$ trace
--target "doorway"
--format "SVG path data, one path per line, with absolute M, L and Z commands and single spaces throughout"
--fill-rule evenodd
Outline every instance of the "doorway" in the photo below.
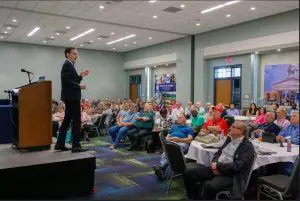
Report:
M 129 78 L 129 93 L 130 93 L 129 95 L 131 100 L 135 101 L 137 99 L 141 99 L 141 75 L 130 75 Z
M 215 86 L 214 91 L 214 104 L 222 103 L 225 105 L 230 104 L 228 103 L 233 102 L 235 104 L 236 108 L 241 108 L 241 69 L 242 65 L 230 65 L 232 66 L 227 66 L 215 67 L 214 70 L 214 82 Z

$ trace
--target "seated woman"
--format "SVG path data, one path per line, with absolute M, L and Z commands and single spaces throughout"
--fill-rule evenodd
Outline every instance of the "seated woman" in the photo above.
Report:
M 144 112 L 140 117 L 136 117 L 134 124 L 133 122 L 134 128 L 128 131 L 128 137 L 131 142 L 131 145 L 129 149 L 127 150 L 131 151 L 136 150 L 140 150 L 140 142 L 142 138 L 148 135 L 150 135 L 153 127 L 153 118 L 154 114 L 153 113 L 152 106 L 148 103 L 147 102 L 144 106 Z
M 255 103 L 251 103 L 251 104 L 248 110 L 247 111 L 246 116 L 255 116 L 258 109 L 257 108 L 256 104 Z
M 53 131 L 52 136 L 55 137 L 56 137 L 57 132 L 60 126 L 61 125 L 65 115 L 64 110 L 64 106 L 62 103 L 56 110 L 54 114 L 52 114 L 52 125 Z
M 258 111 L 257 109 L 256 118 L 253 122 L 254 123 L 258 125 L 263 125 L 265 122 L 265 116 L 267 112 L 265 107 L 261 107 Z

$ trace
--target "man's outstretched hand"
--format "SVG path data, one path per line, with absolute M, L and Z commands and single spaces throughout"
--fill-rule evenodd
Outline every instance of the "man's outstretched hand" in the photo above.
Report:
M 82 77 L 83 77 L 87 76 L 90 72 L 90 70 L 88 69 L 84 70 L 80 73 L 81 78 Z

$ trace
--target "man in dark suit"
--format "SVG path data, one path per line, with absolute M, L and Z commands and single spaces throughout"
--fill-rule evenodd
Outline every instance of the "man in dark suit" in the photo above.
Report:
M 66 133 L 72 121 L 72 153 L 78 152 L 82 152 L 88 150 L 81 147 L 80 144 L 80 137 L 81 115 L 80 101 L 81 99 L 81 90 L 86 89 L 86 85 L 80 83 L 83 77 L 89 75 L 89 70 L 84 70 L 78 75 L 74 65 L 77 59 L 78 55 L 77 48 L 70 47 L 65 49 L 65 57 L 66 59 L 62 67 L 61 72 L 61 86 L 62 84 L 61 93 L 61 99 L 65 104 L 65 116 L 61 126 L 59 130 L 59 136 L 56 144 L 54 149 L 57 150 L 64 151 L 71 150 L 65 146 Z

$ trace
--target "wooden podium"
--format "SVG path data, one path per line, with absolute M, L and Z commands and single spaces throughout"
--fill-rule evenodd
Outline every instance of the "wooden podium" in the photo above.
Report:
M 14 108 L 14 119 L 16 123 L 15 133 L 13 137 L 13 143 L 19 148 L 23 150 L 45 150 L 51 148 L 52 138 L 52 109 L 51 111 L 52 103 L 51 105 L 52 97 L 52 81 L 42 81 L 40 82 L 36 82 L 19 88 L 19 90 L 16 96 L 13 96 L 12 100 Z

